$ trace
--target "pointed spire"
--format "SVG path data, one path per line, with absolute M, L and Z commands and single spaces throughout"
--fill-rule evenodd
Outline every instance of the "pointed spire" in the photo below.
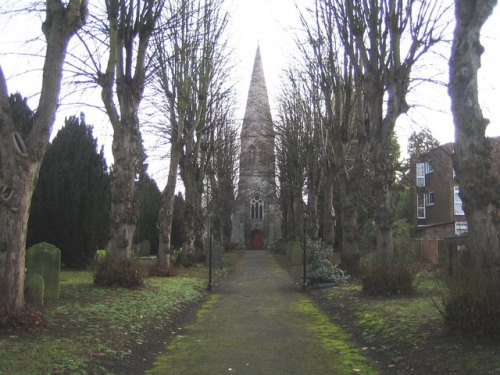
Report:
M 241 136 L 254 136 L 272 133 L 272 123 L 271 114 L 263 66 L 260 50 L 260 46 L 258 46 L 256 52 L 251 80 L 249 89 L 245 115 L 242 128 Z

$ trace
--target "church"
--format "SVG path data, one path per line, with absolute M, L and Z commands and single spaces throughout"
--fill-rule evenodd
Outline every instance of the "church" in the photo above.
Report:
M 270 249 L 282 237 L 281 218 L 281 212 L 276 193 L 275 148 L 275 138 L 269 101 L 260 51 L 258 46 L 256 53 L 245 112 L 240 137 L 241 146 L 240 157 L 238 191 L 232 217 L 232 242 L 240 248 L 253 249 Z

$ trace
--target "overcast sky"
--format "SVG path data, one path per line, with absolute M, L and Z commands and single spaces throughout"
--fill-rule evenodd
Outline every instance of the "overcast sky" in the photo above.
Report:
M 282 72 L 294 59 L 293 39 L 294 33 L 300 26 L 295 4 L 297 0 L 228 0 L 227 5 L 231 15 L 229 30 L 229 40 L 234 49 L 233 58 L 235 65 L 234 78 L 236 83 L 238 107 L 235 111 L 241 122 L 243 114 L 256 48 L 260 45 L 271 105 L 275 114 L 276 101 L 280 88 L 280 80 Z M 7 23 L 5 18 L 0 21 L 0 63 L 8 80 L 9 92 L 19 91 L 26 96 L 35 94 L 40 88 L 40 70 L 33 69 L 41 59 L 31 56 L 39 53 L 35 44 L 20 44 L 20 41 L 41 35 L 40 27 L 42 20 L 34 14 L 27 18 L 19 19 Z M 418 88 L 409 98 L 409 104 L 415 107 L 397 122 L 397 130 L 403 151 L 406 147 L 406 140 L 412 130 L 417 130 L 423 125 L 427 125 L 442 143 L 453 141 L 453 128 L 448 94 L 445 86 L 423 87 Z M 500 62 L 500 6 L 497 6 L 492 17 L 488 21 L 483 31 L 482 42 L 485 47 L 480 74 L 480 99 L 485 116 L 491 120 L 487 134 L 491 136 L 500 136 L 500 74 L 497 67 Z M 102 113 L 88 108 L 63 105 L 54 127 L 55 131 L 62 126 L 65 116 L 85 111 L 88 123 L 94 124 L 95 132 L 100 142 L 109 145 L 112 137 L 112 128 L 105 124 L 106 118 Z M 419 74 L 425 75 L 437 70 L 443 72 L 443 80 L 447 80 L 448 63 L 446 59 L 435 59 L 429 64 L 420 67 Z M 447 58 L 449 54 L 449 46 L 442 46 L 441 53 Z M 27 53 L 23 58 L 17 55 L 19 51 Z M 37 103 L 30 103 L 34 108 Z

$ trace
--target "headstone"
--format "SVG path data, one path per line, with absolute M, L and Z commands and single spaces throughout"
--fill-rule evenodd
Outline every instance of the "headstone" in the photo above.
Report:
M 45 287 L 44 295 L 45 297 L 45 301 L 54 300 L 59 298 L 59 280 L 61 257 L 61 252 L 56 246 L 43 242 L 31 246 L 27 251 L 25 264 L 27 269 L 27 273 L 34 274 L 34 273 L 38 274 L 43 278 Z
M 36 273 L 27 273 L 26 275 L 24 287 L 24 294 L 26 302 L 31 305 L 36 306 L 42 306 L 44 302 L 44 298 L 45 286 L 44 280 L 42 276 Z

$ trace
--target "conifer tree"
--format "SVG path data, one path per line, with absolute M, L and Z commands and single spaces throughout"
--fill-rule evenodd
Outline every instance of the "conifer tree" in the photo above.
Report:
M 39 180 L 33 196 L 31 211 L 28 227 L 28 246 L 41 241 L 52 243 L 60 248 L 63 263 L 72 267 L 85 267 L 91 262 L 97 249 L 106 245 L 109 239 L 110 205 L 110 180 L 102 150 L 98 151 L 97 141 L 93 136 L 92 127 L 86 124 L 84 114 L 80 114 L 80 118 L 74 116 L 66 118 L 64 127 L 60 130 L 47 150 L 40 172 Z

